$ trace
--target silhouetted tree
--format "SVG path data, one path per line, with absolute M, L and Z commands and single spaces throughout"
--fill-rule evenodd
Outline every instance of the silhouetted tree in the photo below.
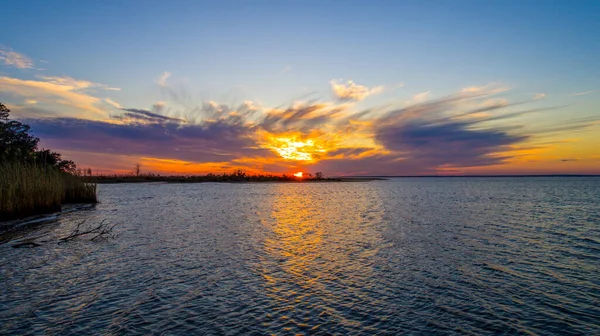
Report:
M 16 161 L 31 164 L 35 164 L 44 167 L 54 167 L 64 172 L 73 174 L 76 170 L 76 165 L 73 161 L 62 159 L 61 154 L 45 149 L 41 150 L 37 150 L 39 139 L 30 134 L 30 126 L 14 120 L 10 120 L 10 111 L 4 104 L 0 103 L 0 162 Z
M 76 164 L 70 160 L 63 160 L 61 154 L 45 149 L 34 152 L 34 159 L 36 162 L 44 167 L 51 166 L 55 167 L 64 172 L 73 174 L 76 172 L 77 168 Z
M 30 134 L 30 126 L 14 120 L 9 120 L 9 115 L 10 111 L 4 104 L 0 103 L 0 162 L 5 161 L 20 161 L 25 162 L 29 161 L 33 158 L 39 139 Z
M 140 163 L 136 163 L 134 167 L 133 172 L 134 176 L 139 177 L 141 174 L 141 165 Z
M 324 177 L 322 172 L 316 172 L 315 175 L 315 179 L 319 180 L 322 179 L 324 178 L 322 177 Z

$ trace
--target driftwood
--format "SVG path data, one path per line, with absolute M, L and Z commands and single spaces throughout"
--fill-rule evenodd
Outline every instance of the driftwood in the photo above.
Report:
M 108 225 L 104 219 L 98 226 L 93 226 L 83 227 L 85 220 L 78 223 L 75 229 L 67 236 L 59 238 L 58 244 L 73 240 L 78 237 L 89 235 L 93 237 L 88 240 L 93 241 L 100 238 L 116 238 L 112 231 L 116 224 L 112 225 Z M 44 245 L 36 241 L 36 240 L 45 236 L 39 236 L 41 237 L 30 238 L 23 240 L 12 245 L 13 248 L 17 248 L 36 247 Z M 44 240 L 40 242 L 48 242 L 48 240 Z
M 66 242 L 74 239 L 80 236 L 89 235 L 94 235 L 90 240 L 92 241 L 103 237 L 107 237 L 114 238 L 112 231 L 116 224 L 110 226 L 104 222 L 107 220 L 103 220 L 98 226 L 92 227 L 82 228 L 82 226 L 86 221 L 82 221 L 77 224 L 77 226 L 73 232 L 67 236 L 59 239 L 59 243 Z

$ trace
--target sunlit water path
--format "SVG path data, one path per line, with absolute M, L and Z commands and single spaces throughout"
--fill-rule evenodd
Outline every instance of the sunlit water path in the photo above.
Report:
M 600 335 L 600 178 L 410 178 L 360 183 L 264 184 L 132 184 L 100 185 L 100 204 L 94 209 L 65 214 L 57 222 L 14 236 L 0 245 L 0 334 L 183 334 L 229 335 L 236 334 L 467 334 Z M 58 245 L 56 239 L 66 235 L 84 218 L 90 224 L 104 220 L 116 224 L 117 238 L 92 242 L 82 239 Z M 12 248 L 13 243 L 41 235 L 42 246 L 31 248 Z

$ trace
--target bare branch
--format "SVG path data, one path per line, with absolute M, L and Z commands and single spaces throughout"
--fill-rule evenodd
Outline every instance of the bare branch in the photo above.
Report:
M 91 239 L 92 241 L 100 237 L 104 237 L 106 236 L 113 237 L 112 231 L 117 224 L 110 226 L 106 225 L 106 220 L 102 220 L 102 222 L 98 226 L 94 227 L 89 227 L 82 230 L 81 226 L 85 221 L 80 222 L 75 229 L 71 234 L 65 237 L 58 239 L 61 241 L 58 243 L 69 241 L 74 239 L 78 237 L 90 234 L 96 235 Z

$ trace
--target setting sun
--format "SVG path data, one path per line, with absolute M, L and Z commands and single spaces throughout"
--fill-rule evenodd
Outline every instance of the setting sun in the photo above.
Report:
M 300 172 L 293 174 L 293 175 L 298 178 L 302 178 L 303 177 L 303 173 L 301 172 Z

